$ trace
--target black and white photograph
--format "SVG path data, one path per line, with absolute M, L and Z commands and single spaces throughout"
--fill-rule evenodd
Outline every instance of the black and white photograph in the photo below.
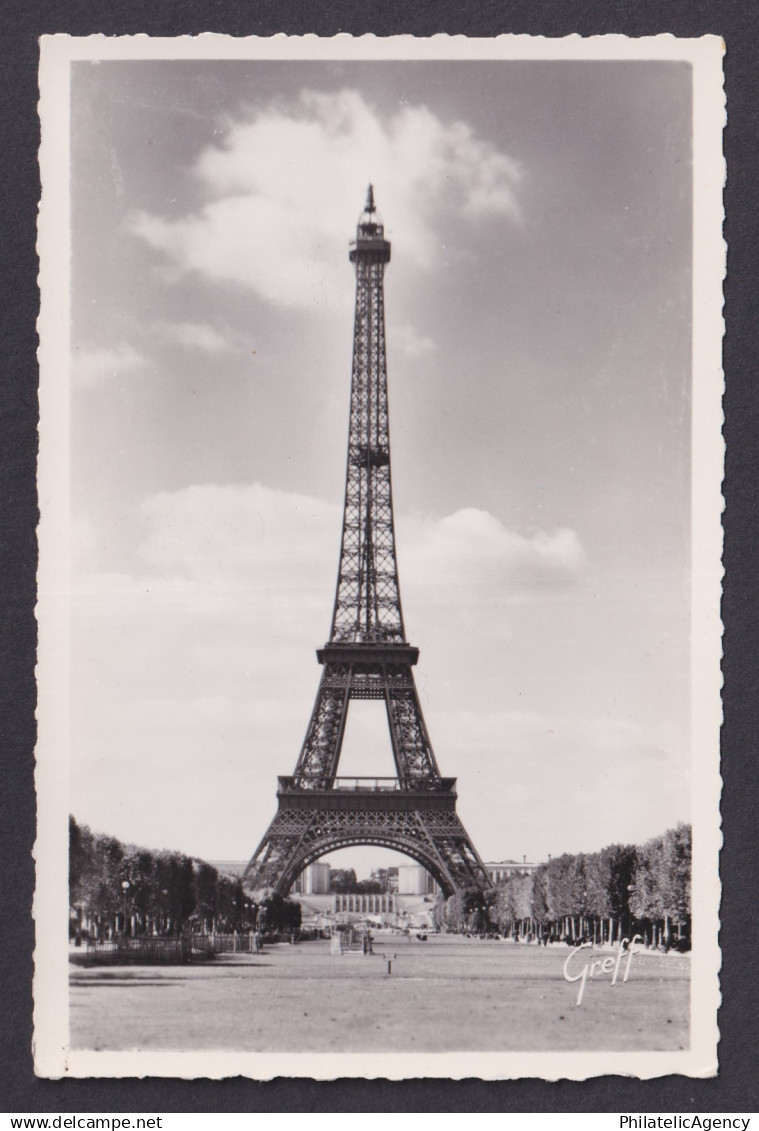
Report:
M 717 37 L 629 39 L 230 38 L 212 35 L 186 39 L 43 37 L 41 70 L 39 707 L 35 1065 L 39 1076 L 541 1077 L 715 1075 L 717 1063 L 722 391 L 722 43 Z

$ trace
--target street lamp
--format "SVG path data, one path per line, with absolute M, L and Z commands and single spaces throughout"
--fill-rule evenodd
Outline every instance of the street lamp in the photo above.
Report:
M 124 880 L 121 885 L 123 891 L 124 907 L 123 916 L 124 914 L 124 928 L 123 932 L 126 937 L 127 930 L 127 897 L 130 886 L 131 886 L 129 880 Z

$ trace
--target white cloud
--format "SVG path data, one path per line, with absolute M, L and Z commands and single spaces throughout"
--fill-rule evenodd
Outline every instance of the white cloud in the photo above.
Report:
M 455 214 L 471 221 L 500 217 L 516 223 L 520 215 L 516 189 L 523 173 L 518 163 L 475 134 L 465 122 L 443 122 L 424 106 L 408 106 L 384 119 L 354 90 L 329 94 L 304 91 L 293 105 L 272 104 L 231 125 L 220 145 L 206 148 L 192 170 L 209 198 L 197 212 L 175 221 L 143 212 L 133 217 L 132 230 L 181 270 L 249 286 L 267 300 L 283 306 L 322 306 L 345 300 L 351 291 L 345 270 L 346 217 L 358 215 L 369 179 L 376 183 L 378 203 L 395 229 L 403 232 L 404 255 L 419 266 L 430 268 L 440 243 L 438 225 Z
M 147 578 L 158 588 L 168 583 L 220 593 L 264 585 L 274 593 L 286 591 L 297 604 L 298 594 L 307 594 L 316 582 L 331 587 L 334 580 L 342 511 L 338 504 L 253 483 L 249 485 L 198 485 L 150 496 L 139 507 L 145 530 L 137 551 L 139 585 Z M 571 587 L 583 573 L 587 557 L 576 532 L 568 529 L 526 535 L 509 530 L 490 513 L 476 508 L 464 508 L 442 518 L 402 515 L 396 520 L 402 549 L 402 586 L 414 591 L 414 604 L 450 606 L 452 592 L 470 601 L 519 600 L 526 595 Z
M 313 651 L 328 635 L 342 510 L 338 505 L 253 484 L 195 486 L 149 497 L 140 509 L 143 532 L 136 561 L 127 572 L 80 575 L 75 604 L 73 650 L 73 811 L 96 826 L 141 843 L 173 846 L 214 857 L 242 857 L 251 852 L 274 812 L 276 775 L 290 772 L 297 758 L 320 674 Z M 511 659 L 502 637 L 518 601 L 538 597 L 539 617 L 545 615 L 545 598 L 576 584 L 586 569 L 584 550 L 575 531 L 515 534 L 486 512 L 470 508 L 439 518 L 400 517 L 401 585 L 424 656 L 416 677 L 442 773 L 460 778 L 459 812 L 484 855 L 544 857 L 547 852 L 591 851 L 615 840 L 636 841 L 656 833 L 687 814 L 687 752 L 678 733 L 650 720 L 606 714 L 592 717 L 498 709 L 499 688 L 508 685 Z M 389 769 L 387 728 L 365 718 L 356 703 L 340 768 L 343 772 L 386 773 Z M 491 708 L 478 709 L 477 688 L 484 679 Z M 87 545 L 98 546 L 87 528 Z
M 437 755 L 446 772 L 464 780 L 458 807 L 463 820 L 477 830 L 478 849 L 492 859 L 514 858 L 545 859 L 548 853 L 595 851 L 610 843 L 635 843 L 662 832 L 680 819 L 688 819 L 688 752 L 673 735 L 663 734 L 655 719 L 648 724 L 619 718 L 593 717 L 572 718 L 516 712 L 429 711 L 427 721 L 436 742 Z M 500 799 L 493 805 L 494 790 Z
M 290 772 L 300 747 L 319 676 L 313 649 L 327 639 L 337 561 L 342 508 L 332 503 L 256 485 L 196 486 L 151 496 L 141 506 L 142 533 L 137 556 L 121 573 L 97 571 L 97 538 L 88 530 L 90 572 L 78 575 L 74 611 L 73 660 L 74 812 L 99 827 L 153 844 L 168 843 L 213 855 L 245 855 L 270 819 L 276 774 Z M 452 605 L 477 629 L 477 647 L 486 651 L 504 627 L 492 617 L 493 590 L 479 581 L 485 575 L 508 594 L 541 584 L 542 570 L 574 577 L 579 552 L 571 535 L 522 537 L 505 530 L 492 516 L 480 511 L 462 511 L 439 520 L 403 519 L 403 538 L 410 543 L 401 565 L 402 583 L 423 645 L 449 620 Z M 236 822 L 225 847 L 189 844 L 185 812 L 201 812 L 206 797 L 209 813 L 227 804 Z M 114 808 L 139 815 L 140 827 L 130 833 Z M 461 662 L 459 638 L 447 643 Z M 221 825 L 213 820 L 201 824 L 217 831 Z M 239 836 L 251 836 L 242 849 Z
M 153 329 L 157 336 L 168 342 L 190 350 L 194 349 L 211 354 L 220 354 L 241 352 L 251 347 L 240 333 L 227 327 L 223 329 L 207 324 L 191 322 L 159 322 L 154 324 Z
M 340 522 L 338 506 L 314 498 L 256 485 L 199 485 L 151 496 L 140 506 L 147 523 L 147 535 L 138 552 L 150 571 L 160 577 L 179 576 L 199 585 L 237 586 L 264 582 L 283 587 L 312 575 L 314 569 L 336 561 Z
M 428 594 L 452 587 L 469 593 L 488 592 L 489 598 L 514 599 L 532 591 L 544 594 L 546 589 L 565 588 L 579 578 L 586 563 L 585 552 L 575 531 L 563 528 L 550 534 L 540 531 L 525 535 L 509 530 L 489 512 L 474 508 L 464 508 L 441 519 L 401 518 L 399 526 L 403 549 L 403 571 L 405 582 Z
M 401 324 L 390 327 L 389 336 L 393 349 L 397 349 L 402 353 L 411 358 L 418 358 L 435 351 L 435 344 L 433 340 L 419 334 L 411 324 Z
M 120 343 L 113 347 L 87 349 L 78 347 L 73 350 L 71 362 L 71 375 L 74 386 L 83 389 L 97 387 L 116 380 L 145 366 L 146 360 L 142 354 L 127 343 Z
M 151 594 L 151 606 L 162 600 L 187 615 L 227 618 L 231 614 L 265 624 L 273 640 L 295 640 L 308 649 L 326 633 L 334 588 L 342 514 L 340 505 L 255 484 L 245 485 L 199 485 L 147 497 L 138 510 L 142 531 L 131 571 L 98 570 L 95 531 L 86 524 L 89 572 L 80 574 L 81 590 L 91 598 L 101 591 L 105 595 Z M 400 564 L 402 587 L 414 612 L 415 629 L 434 635 L 441 618 L 450 619 L 452 609 L 467 620 L 487 622 L 494 605 L 502 610 L 533 595 L 565 590 L 574 585 L 584 569 L 585 555 L 577 535 L 568 529 L 528 536 L 510 531 L 489 513 L 469 507 L 439 519 L 401 515 L 397 522 L 403 551 Z M 507 631 L 509 622 L 502 616 L 498 623 L 488 625 L 491 633 Z

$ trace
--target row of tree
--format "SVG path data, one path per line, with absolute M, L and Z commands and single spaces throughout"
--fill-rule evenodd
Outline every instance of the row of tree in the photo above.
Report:
M 683 824 L 639 846 L 613 845 L 593 854 L 562 855 L 524 875 L 517 870 L 493 891 L 469 890 L 436 902 L 432 913 L 437 928 L 451 932 L 481 934 L 495 932 L 523 939 L 612 942 L 637 933 L 653 945 L 688 947 L 690 938 L 691 896 L 691 827 Z M 210 864 L 175 852 L 153 851 L 124 844 L 112 837 L 95 833 L 70 818 L 69 884 L 74 930 L 101 939 L 121 930 L 131 934 L 177 935 L 185 932 L 292 931 L 300 927 L 300 904 L 275 895 L 257 905 L 247 897 L 239 878 L 221 874 Z M 354 871 L 349 869 L 332 890 L 359 890 Z
M 481 934 L 495 931 L 520 939 L 609 942 L 638 933 L 651 945 L 689 947 L 691 912 L 691 826 L 681 824 L 640 846 L 612 845 L 595 854 L 562 855 L 526 874 L 515 872 L 492 892 L 466 891 L 437 902 L 432 912 L 438 929 L 463 933 Z
M 114 837 L 94 833 L 71 817 L 69 827 L 69 900 L 73 912 L 72 931 L 102 939 L 118 932 L 154 935 L 179 935 L 187 932 L 278 931 L 295 930 L 300 924 L 300 905 L 275 895 L 258 905 L 246 895 L 240 879 L 220 873 L 211 864 L 175 852 L 155 851 L 124 844 Z

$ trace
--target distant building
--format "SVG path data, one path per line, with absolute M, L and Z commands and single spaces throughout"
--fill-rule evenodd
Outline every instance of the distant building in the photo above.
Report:
M 333 906 L 335 913 L 342 914 L 346 913 L 358 915 L 372 915 L 385 916 L 394 915 L 397 910 L 397 898 L 393 893 L 374 894 L 346 893 L 348 894 L 334 894 L 333 899 Z
M 398 866 L 392 866 L 388 868 L 378 868 L 371 871 L 370 879 L 379 884 L 381 893 L 392 892 L 397 892 L 398 888 Z
M 439 889 L 433 878 L 423 866 L 416 864 L 398 865 L 398 895 L 422 895 L 435 894 Z
M 529 875 L 541 864 L 528 862 L 524 856 L 521 863 L 513 860 L 509 860 L 498 862 L 486 862 L 484 866 L 492 882 L 497 885 L 504 882 L 514 875 Z
M 293 892 L 310 895 L 323 894 L 328 894 L 330 890 L 330 882 L 331 868 L 328 863 L 318 861 L 306 867 L 296 880 L 293 886 Z

